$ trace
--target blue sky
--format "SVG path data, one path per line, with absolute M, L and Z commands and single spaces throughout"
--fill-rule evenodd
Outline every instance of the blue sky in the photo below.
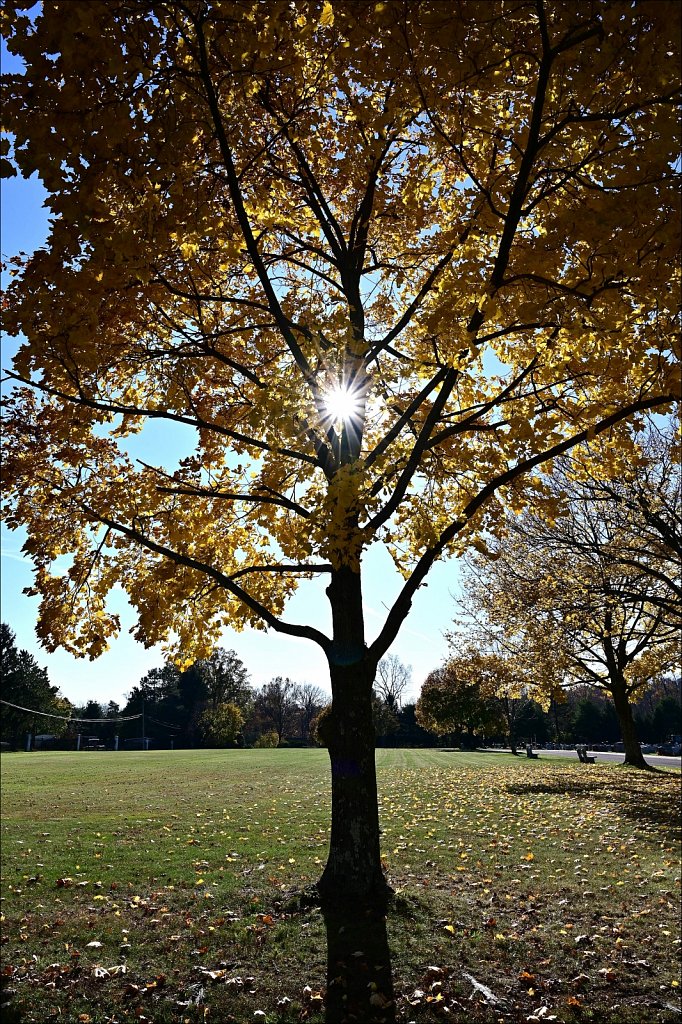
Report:
M 62 650 L 51 654 L 42 649 L 35 635 L 38 601 L 21 593 L 32 581 L 31 564 L 20 554 L 24 538 L 20 532 L 9 532 L 2 526 L 1 616 L 16 633 L 18 645 L 34 654 L 41 665 L 46 666 L 52 683 L 73 702 L 82 703 L 89 699 L 120 702 L 147 670 L 164 662 L 161 648 L 147 650 L 128 634 L 134 623 L 134 613 L 120 591 L 112 595 L 112 607 L 122 618 L 121 636 L 112 642 L 109 651 L 94 662 L 75 658 Z M 417 593 L 411 612 L 390 652 L 412 666 L 414 683 L 411 695 L 416 697 L 427 673 L 438 666 L 448 652 L 442 632 L 450 626 L 455 607 L 451 594 L 457 587 L 457 567 L 454 561 L 437 565 L 423 588 Z M 314 643 L 269 632 L 246 630 L 241 633 L 225 631 L 221 646 L 235 650 L 250 672 L 252 684 L 259 685 L 277 675 L 288 676 L 298 682 L 309 682 L 329 690 L 327 667 L 321 651 Z M 42 207 L 43 191 L 37 179 L 25 181 L 17 177 L 2 181 L 2 251 L 4 258 L 22 251 L 30 253 L 44 242 L 47 231 L 47 213 Z M 367 554 L 364 564 L 364 587 L 368 641 L 375 637 L 402 582 L 386 552 L 378 548 Z M 284 614 L 287 620 L 308 623 L 329 632 L 328 606 L 322 581 L 303 583 Z M 158 464 L 174 462 L 185 453 L 178 449 L 187 443 L 180 430 L 169 430 L 170 424 L 153 424 L 142 433 L 139 455 Z M 2 338 L 2 365 L 7 368 L 17 347 L 16 339 Z

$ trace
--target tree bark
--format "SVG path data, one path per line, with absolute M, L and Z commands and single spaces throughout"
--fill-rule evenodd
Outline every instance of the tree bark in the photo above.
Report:
M 330 904 L 351 900 L 365 904 L 385 902 L 390 890 L 381 866 L 379 821 L 375 758 L 375 737 L 372 716 L 372 689 L 377 665 L 369 658 L 364 639 L 360 576 L 348 566 L 334 571 L 327 593 L 332 607 L 334 637 L 328 657 L 332 690 L 331 712 L 321 722 L 320 733 L 329 751 L 331 766 L 332 812 L 329 858 L 317 887 L 324 902 Z
M 631 705 L 629 701 L 624 679 L 619 673 L 615 679 L 612 674 L 610 678 L 611 685 L 610 687 L 625 749 L 625 764 L 645 770 L 650 768 L 643 756 L 638 738 Z

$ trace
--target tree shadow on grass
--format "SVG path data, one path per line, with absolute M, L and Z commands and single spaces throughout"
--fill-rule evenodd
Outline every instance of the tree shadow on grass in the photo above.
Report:
M 387 912 L 405 914 L 411 912 L 409 906 L 398 896 L 389 894 L 383 902 L 362 906 L 352 899 L 343 900 L 343 893 L 334 901 L 322 900 L 317 885 L 302 890 L 292 890 L 284 901 L 274 903 L 277 911 L 284 909 L 289 913 L 307 913 L 313 906 L 320 909 L 326 930 L 327 950 L 326 994 L 324 998 L 326 1024 L 393 1024 L 396 1019 L 391 961 L 387 932 Z
M 670 773 L 660 772 L 658 778 L 666 787 L 648 787 L 643 791 L 640 777 L 620 778 L 617 786 L 605 785 L 603 778 L 596 778 L 581 780 L 559 778 L 521 784 L 510 784 L 505 787 L 507 792 L 520 795 L 545 793 L 579 798 L 584 797 L 600 801 L 608 800 L 617 803 L 621 811 L 625 816 L 646 826 L 666 829 L 672 836 L 678 836 L 682 823 L 679 800 L 680 778 Z
M 322 912 L 327 934 L 327 990 L 325 1002 L 327 1024 L 390 1024 L 396 1019 L 390 954 L 387 933 L 385 908 L 375 907 L 360 909 L 351 904 L 323 905 Z

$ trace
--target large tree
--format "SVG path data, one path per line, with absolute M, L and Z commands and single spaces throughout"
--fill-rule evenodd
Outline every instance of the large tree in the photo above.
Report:
M 264 685 L 257 694 L 254 701 L 254 713 L 259 720 L 267 725 L 276 732 L 278 743 L 281 743 L 285 735 L 290 735 L 296 719 L 298 708 L 297 700 L 298 694 L 298 687 L 291 679 L 278 676 Z
M 665 408 L 677 392 L 674 355 L 678 212 L 676 188 L 679 4 L 547 3 L 542 0 L 443 3 L 432 0 L 361 4 L 348 0 L 184 2 L 45 0 L 38 13 L 8 1 L 1 22 L 9 49 L 26 63 L 25 74 L 7 75 L 4 122 L 11 135 L 8 170 L 40 175 L 53 220 L 47 244 L 26 260 L 18 256 L 4 314 L 6 331 L 28 338 L 15 360 L 7 411 L 5 468 L 9 524 L 25 526 L 42 604 L 38 631 L 45 644 L 96 657 L 119 627 L 105 596 L 119 583 L 138 612 L 137 636 L 149 645 L 173 635 L 182 654 L 207 657 L 227 623 L 272 629 L 319 644 L 328 659 L 333 699 L 327 732 L 332 774 L 331 850 L 319 887 L 324 896 L 383 894 L 371 710 L 373 677 L 435 561 L 465 547 L 480 528 L 494 529 L 501 501 L 523 506 L 537 490 L 533 470 L 589 435 L 609 434 L 614 460 L 626 442 L 617 425 L 641 408 Z M 375 639 L 366 642 L 361 559 L 373 544 L 386 544 L 405 580 Z M 134 462 L 125 441 L 151 421 L 185 424 L 195 443 L 194 454 L 175 466 Z M 285 605 L 300 580 L 326 577 L 332 633 L 282 618 Z M 53 572 L 54 558 L 69 553 L 68 572 Z
M 506 537 L 490 543 L 486 552 L 471 559 L 467 591 L 480 637 L 495 645 L 515 648 L 529 678 L 542 693 L 550 687 L 589 684 L 612 698 L 625 748 L 625 763 L 647 769 L 638 738 L 632 706 L 651 681 L 680 663 L 679 609 L 676 616 L 667 573 L 653 571 L 659 563 L 658 541 L 648 548 L 645 536 L 639 536 L 625 504 L 617 501 L 612 510 L 594 487 L 594 480 L 581 478 L 581 459 L 560 461 L 546 484 L 546 501 L 554 501 L 555 518 L 550 521 L 533 512 L 507 517 Z M 637 541 L 637 559 L 632 559 L 633 541 Z

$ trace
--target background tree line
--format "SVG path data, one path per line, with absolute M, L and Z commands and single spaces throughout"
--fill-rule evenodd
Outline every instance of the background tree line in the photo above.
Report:
M 112 748 L 116 734 L 121 747 L 140 747 L 144 733 L 151 746 L 262 747 L 310 745 L 322 743 L 316 725 L 330 698 L 320 688 L 278 676 L 257 689 L 249 684 L 247 670 L 234 651 L 217 650 L 212 656 L 181 671 L 171 661 L 147 673 L 131 691 L 123 707 L 113 700 L 74 705 L 49 683 L 47 673 L 27 651 L 17 649 L 14 634 L 5 623 L 0 624 L 2 663 L 2 700 L 61 717 L 45 718 L 3 705 L 0 719 L 2 741 L 14 748 L 24 748 L 27 733 L 53 736 L 52 746 L 74 749 L 78 732 Z M 380 663 L 373 699 L 374 723 L 377 746 L 428 747 L 451 743 L 467 747 L 490 743 L 534 744 L 615 743 L 621 738 L 617 714 L 609 696 L 588 685 L 555 693 L 545 707 L 527 695 L 492 690 L 486 677 L 456 681 L 453 661 L 428 676 L 418 701 L 402 701 L 412 682 L 411 669 L 391 654 Z M 679 681 L 668 675 L 649 682 L 632 708 L 639 740 L 657 745 L 682 732 L 682 710 Z

